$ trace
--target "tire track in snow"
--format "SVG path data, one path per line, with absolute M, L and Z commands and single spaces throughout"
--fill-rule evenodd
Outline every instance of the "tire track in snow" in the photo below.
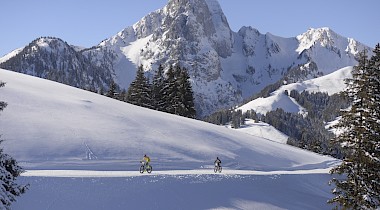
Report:
M 227 169 L 222 171 L 222 173 L 216 173 L 212 170 L 180 170 L 158 171 L 154 171 L 150 174 L 145 173 L 140 175 L 139 171 L 104 171 L 82 170 L 29 170 L 22 174 L 22 176 L 29 177 L 86 177 L 90 178 L 97 177 L 125 177 L 148 176 L 160 176 L 195 175 L 283 175 L 287 174 L 291 175 L 300 174 L 328 174 L 331 168 L 326 168 L 324 169 L 296 170 L 291 170 L 287 171 L 283 170 L 279 171 L 266 171 L 244 170 L 231 170 Z

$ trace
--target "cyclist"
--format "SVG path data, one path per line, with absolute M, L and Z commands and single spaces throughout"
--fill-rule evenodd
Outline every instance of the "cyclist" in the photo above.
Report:
M 143 158 L 143 162 L 146 164 L 143 164 L 147 167 L 149 165 L 150 159 L 148 155 L 147 157 L 146 153 Z
M 216 166 L 220 167 L 221 163 L 221 160 L 217 157 L 214 163 Z

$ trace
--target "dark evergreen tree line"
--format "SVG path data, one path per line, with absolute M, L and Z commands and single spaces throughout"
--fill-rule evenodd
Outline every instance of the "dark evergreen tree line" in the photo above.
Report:
M 291 97 L 295 99 L 300 105 L 306 109 L 308 113 L 308 117 L 313 118 L 321 119 L 327 122 L 333 120 L 340 115 L 340 110 L 348 108 L 350 104 L 347 97 L 343 94 L 340 93 L 329 96 L 327 93 L 315 92 L 317 93 L 311 93 L 307 91 L 303 91 L 302 94 L 295 90 L 292 90 L 289 95 Z
M 190 77 L 186 69 L 175 66 L 170 66 L 167 72 L 165 74 L 163 66 L 160 66 L 154 76 L 152 82 L 145 76 L 143 66 L 139 66 L 135 80 L 131 84 L 126 94 L 126 101 L 132 104 L 169 113 L 191 118 L 196 118 L 196 112 L 194 106 L 194 102 L 193 93 L 190 81 Z
M 329 132 L 325 129 L 325 124 L 321 119 L 304 116 L 300 114 L 292 113 L 288 113 L 281 109 L 277 109 L 277 110 L 269 112 L 265 115 L 260 117 L 260 120 L 267 123 L 271 125 L 280 131 L 289 136 L 287 143 L 288 144 L 312 151 L 322 154 L 329 154 L 338 157 L 340 156 L 340 152 L 338 152 L 335 145 L 331 145 L 329 140 L 333 137 L 333 134 Z
M 230 109 L 222 109 L 204 118 L 203 121 L 218 125 L 225 125 L 231 122 L 232 120 L 232 110 Z
M 213 124 L 220 125 L 225 125 L 230 124 L 232 128 L 236 128 L 235 129 L 239 128 L 243 125 L 245 125 L 245 122 L 246 118 L 251 118 L 251 116 L 247 113 L 249 112 L 243 114 L 241 110 L 236 110 L 232 108 L 231 109 L 227 109 L 221 110 L 210 115 L 203 119 L 205 121 Z

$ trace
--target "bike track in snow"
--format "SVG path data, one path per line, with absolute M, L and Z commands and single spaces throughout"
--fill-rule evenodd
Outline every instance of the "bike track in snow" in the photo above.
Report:
M 158 171 L 154 171 L 150 174 L 146 173 L 146 172 L 142 174 L 138 171 L 106 171 L 84 170 L 28 170 L 24 172 L 21 176 L 30 177 L 66 177 L 70 178 L 83 177 L 93 178 L 97 177 L 102 178 L 108 178 L 126 177 L 149 176 L 171 176 L 194 175 L 288 175 L 311 174 L 328 174 L 331 168 L 327 168 L 323 169 L 297 170 L 264 171 L 246 170 L 234 170 L 226 169 L 221 172 L 223 173 L 214 173 L 213 169 L 189 170 L 178 170 Z

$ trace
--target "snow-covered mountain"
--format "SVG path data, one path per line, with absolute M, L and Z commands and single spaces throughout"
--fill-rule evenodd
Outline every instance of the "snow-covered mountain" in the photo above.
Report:
M 0 88 L 0 101 L 5 101 L 9 104 L 0 116 L 0 131 L 2 135 L 4 151 L 16 158 L 27 171 L 19 181 L 31 184 L 29 192 L 19 198 L 12 209 L 115 209 L 133 209 L 144 208 L 146 204 L 148 209 L 213 209 L 217 208 L 250 209 L 328 209 L 326 202 L 331 196 L 327 182 L 331 178 L 327 170 L 338 160 L 293 147 L 211 124 L 139 107 L 108 98 L 100 95 L 54 82 L 6 70 L 0 69 L 0 78 L 7 86 Z M 154 170 L 151 176 L 140 175 L 137 171 L 140 159 L 144 153 L 150 155 Z M 224 168 L 221 175 L 213 175 L 212 164 L 216 156 L 221 157 Z
M 94 90 L 100 89 L 106 87 L 111 83 L 112 79 L 111 73 L 103 69 L 102 66 L 98 66 L 94 64 L 85 56 L 81 54 L 78 47 L 70 46 L 69 44 L 58 38 L 48 37 L 43 37 L 32 41 L 28 46 L 16 50 L 12 52 L 0 59 L 0 63 L 5 66 L 14 71 L 51 80 L 77 87 Z
M 99 45 L 73 53 L 84 57 L 100 69 L 95 72 L 103 74 L 90 73 L 92 79 L 107 84 L 111 76 L 121 88 L 127 89 L 130 83 L 135 77 L 137 66 L 143 65 L 148 75 L 152 75 L 162 63 L 167 67 L 172 64 L 178 64 L 188 69 L 191 79 L 194 92 L 196 109 L 199 117 L 205 116 L 219 109 L 234 106 L 258 92 L 268 85 L 274 83 L 283 78 L 290 82 L 295 82 L 325 75 L 344 67 L 356 64 L 355 56 L 360 51 L 368 47 L 350 38 L 343 37 L 328 28 L 311 29 L 295 38 L 282 38 L 269 33 L 263 34 L 251 27 L 243 27 L 237 32 L 232 31 L 224 14 L 217 0 L 169 0 L 168 4 L 163 8 L 149 14 L 132 26 L 125 28 L 114 36 L 102 41 Z M 3 63 L 1 67 L 14 70 L 16 67 L 8 64 L 13 59 L 8 57 L 8 62 Z M 35 64 L 29 62 L 16 68 L 29 69 Z M 46 57 L 40 62 L 49 63 L 50 58 Z M 48 72 L 55 70 L 48 67 Z M 84 67 L 83 72 L 90 69 Z

